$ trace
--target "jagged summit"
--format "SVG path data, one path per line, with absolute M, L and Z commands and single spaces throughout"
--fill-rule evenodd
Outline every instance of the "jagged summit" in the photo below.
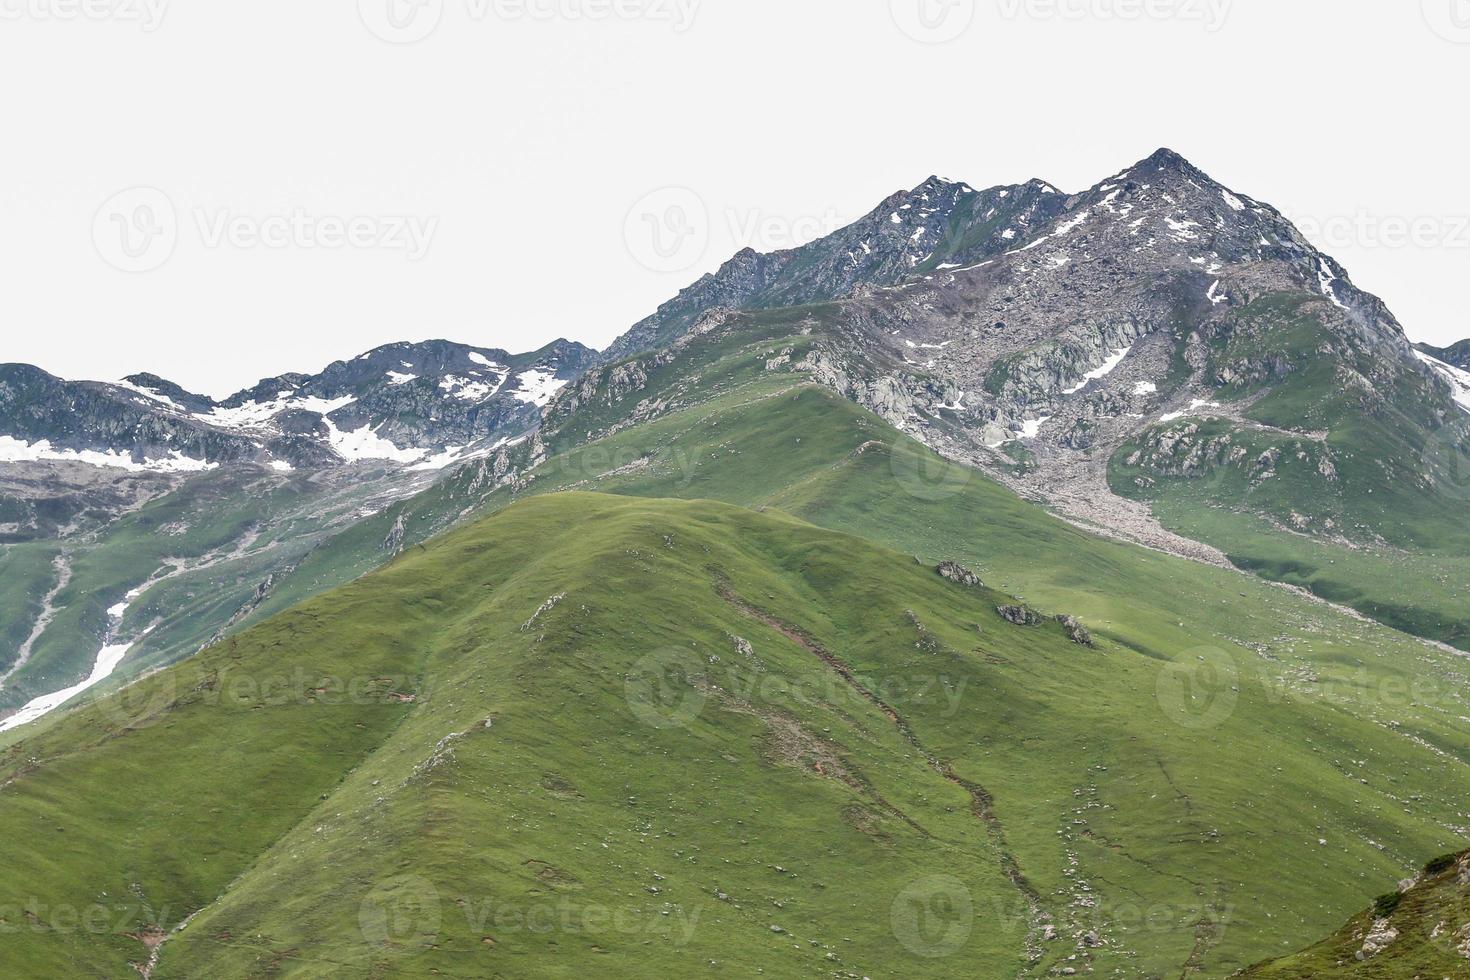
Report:
M 1148 157 L 1141 161 L 1136 165 L 1135 169 L 1172 170 L 1184 172 L 1200 172 L 1193 164 L 1181 154 L 1167 147 L 1161 147 Z
M 821 239 L 798 248 L 763 254 L 746 247 L 713 274 L 703 277 L 613 343 L 604 356 L 615 360 L 670 342 L 692 327 L 703 313 L 714 308 L 765 308 L 822 302 L 847 297 L 860 287 L 887 286 L 945 267 L 971 264 L 1002 253 L 1062 212 L 1066 198 L 1053 185 L 1040 180 L 979 190 L 968 184 L 932 176 L 911 189 L 894 192 L 861 219 Z

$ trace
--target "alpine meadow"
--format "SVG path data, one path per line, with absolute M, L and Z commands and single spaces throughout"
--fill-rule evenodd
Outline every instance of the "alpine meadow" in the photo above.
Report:
M 1457 255 L 1451 234 L 1421 252 L 1332 242 L 1298 210 L 1260 200 L 1230 172 L 1318 175 L 1325 196 L 1400 142 L 1400 164 L 1341 210 L 1379 194 L 1397 202 L 1464 134 L 1423 123 L 1428 107 L 1385 67 L 1379 79 L 1346 79 L 1347 37 L 1439 72 L 1470 38 L 1436 0 L 1408 13 L 1425 37 L 1410 44 L 1353 3 L 1304 38 L 1299 12 L 1242 1 L 1148 6 L 891 2 L 872 12 L 768 4 L 361 4 L 343 46 L 315 48 L 327 11 L 68 17 L 32 5 L 0 48 L 34 67 L 66 43 L 135 31 L 158 62 L 115 71 L 99 47 L 75 78 L 117 86 L 81 127 L 140 127 L 105 151 L 74 131 L 48 147 L 27 113 L 60 125 L 64 91 L 15 113 L 18 169 L 0 193 L 22 244 L 0 353 L 0 978 L 1141 978 L 1141 980 L 1445 980 L 1470 977 L 1470 332 L 1460 288 L 1414 293 L 1392 276 Z M 90 196 L 50 185 L 79 163 L 115 176 L 150 158 L 177 178 L 117 194 L 93 219 Z M 881 197 L 895 166 L 904 186 L 966 154 L 977 172 L 1055 155 L 1058 176 L 1093 167 L 1071 188 L 1020 171 L 1009 184 L 934 177 Z M 73 221 L 107 269 L 70 272 L 42 224 L 53 201 L 87 201 L 86 221 Z M 881 178 L 850 215 L 771 244 L 826 205 L 791 205 L 810 168 L 832 177 L 834 199 Z M 728 248 L 708 199 L 685 188 L 749 179 L 771 209 L 730 210 Z M 1110 137 L 1200 144 L 1194 160 L 1168 147 L 1103 176 Z M 666 185 L 624 218 L 614 186 Z M 129 363 L 89 381 L 129 329 Z M 244 50 L 281 56 L 231 77 Z M 1452 310 L 1432 332 L 1421 322 L 1429 302 Z

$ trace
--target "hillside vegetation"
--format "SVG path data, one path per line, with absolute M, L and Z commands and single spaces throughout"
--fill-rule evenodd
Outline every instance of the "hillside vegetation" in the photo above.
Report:
M 1213 687 L 1194 652 L 1135 649 L 1104 622 L 1095 649 L 1072 642 L 1059 622 L 1017 627 L 996 613 L 1009 596 L 944 580 L 930 564 L 782 516 L 714 504 L 563 494 L 524 501 L 47 727 L 8 752 L 0 769 L 0 909 L 27 939 L 0 947 L 10 975 L 119 974 L 171 931 L 152 976 L 643 976 L 652 972 L 872 976 L 1037 975 L 1066 967 L 1145 976 L 1223 976 L 1280 947 L 1300 946 L 1397 873 L 1401 852 L 1444 850 L 1468 789 L 1463 764 L 1313 695 L 1296 695 L 1268 658 L 1241 659 L 1232 684 Z M 1364 679 L 1388 679 L 1393 667 L 1374 661 Z M 87 912 L 106 929 L 77 926 Z

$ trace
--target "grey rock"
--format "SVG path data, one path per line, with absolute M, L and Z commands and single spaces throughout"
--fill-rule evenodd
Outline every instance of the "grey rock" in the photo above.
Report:
M 983 583 L 978 575 L 961 565 L 952 561 L 945 561 L 938 566 L 937 571 L 939 575 L 955 583 L 969 587 L 982 587 Z
M 1058 616 L 1058 621 L 1073 643 L 1089 647 L 1094 646 L 1094 640 L 1089 630 L 1075 617 L 1067 615 Z
M 997 613 L 1005 620 L 1015 625 L 1028 627 L 1040 625 L 1046 621 L 1045 617 L 1023 605 L 1004 605 L 997 607 Z

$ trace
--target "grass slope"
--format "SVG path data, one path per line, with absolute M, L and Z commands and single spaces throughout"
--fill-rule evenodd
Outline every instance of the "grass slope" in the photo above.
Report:
M 41 729 L 0 762 L 0 912 L 23 939 L 0 947 L 0 969 L 18 975 L 121 971 L 165 930 L 204 910 L 165 946 L 154 977 L 691 975 L 856 976 L 1042 975 L 1063 965 L 1129 976 L 1219 976 L 1319 935 L 1350 912 L 1353 894 L 1397 873 L 1398 853 L 1443 850 L 1470 784 L 1463 762 L 1425 749 L 1332 701 L 1284 688 L 1270 660 L 1244 660 L 1229 687 L 1105 635 L 1095 652 L 1069 642 L 1056 624 L 1016 628 L 995 615 L 1004 595 L 952 585 L 910 557 L 785 517 L 716 504 L 561 494 L 528 500 L 406 555 L 387 569 L 277 617 L 125 692 Z M 72 924 L 91 913 L 107 924 L 100 935 Z
M 499 515 L 410 552 L 382 574 L 303 605 L 121 696 L 162 728 L 158 691 L 219 690 L 206 673 L 225 658 L 247 678 L 291 677 L 294 691 L 315 691 L 321 674 L 365 678 L 368 692 L 415 695 L 413 704 L 311 704 L 321 738 L 350 725 L 361 738 L 302 774 L 278 745 L 282 817 L 204 877 L 150 900 L 124 931 L 172 923 L 225 894 L 167 947 L 157 975 L 415 975 L 638 974 L 645 965 L 778 975 L 945 976 L 978 962 L 987 976 L 1037 975 L 1064 966 L 1126 976 L 1220 976 L 1323 935 L 1432 854 L 1464 845 L 1470 733 L 1465 661 L 1241 576 L 1089 536 L 966 469 L 948 465 L 876 418 L 794 374 L 765 368 L 772 351 L 801 345 L 806 317 L 699 339 L 679 371 L 649 372 L 646 389 L 589 401 L 563 422 L 576 436 L 518 492 L 476 490 L 473 469 L 331 540 L 298 567 L 259 614 L 295 602 L 380 561 L 382 535 L 402 515 L 413 542 L 460 515 Z M 143 772 L 123 748 L 103 759 L 78 750 L 74 726 L 117 701 L 43 721 L 6 757 L 78 766 L 75 784 L 195 796 L 190 785 L 152 783 L 174 768 L 195 769 L 256 724 L 305 725 L 250 699 L 191 755 L 168 740 Z M 700 751 L 650 732 L 627 702 L 646 656 L 689 650 L 715 671 L 722 690 L 697 696 Z M 1097 653 L 1002 623 L 993 596 L 969 596 L 958 620 L 932 562 L 957 557 L 1046 612 L 1080 614 L 1100 639 Z M 878 677 L 920 748 L 814 652 L 815 647 Z M 850 874 L 872 860 L 830 833 L 838 826 L 903 849 L 905 873 Z M 731 853 L 730 820 L 760 830 L 762 879 Z M 650 498 L 717 498 L 752 510 L 568 495 L 511 503 L 571 488 Z M 935 832 L 922 800 L 943 800 L 973 836 Z M 935 761 L 992 798 L 998 833 Z M 648 397 L 668 401 L 668 414 L 629 428 L 617 420 Z M 652 686 L 679 703 L 698 671 L 689 664 Z M 795 522 L 778 510 L 925 559 L 924 564 Z M 228 798 L 210 805 L 212 834 L 248 818 Z M 936 865 L 908 831 L 962 846 Z M 666 885 L 690 855 L 722 873 Z M 767 670 L 748 668 L 730 633 L 747 638 Z M 720 567 L 757 618 L 719 594 Z M 166 821 L 128 841 L 165 847 Z M 525 957 L 483 965 L 466 946 Z M 730 749 L 737 721 L 761 748 Z M 419 781 L 443 791 L 415 802 L 402 791 Z M 138 735 L 101 724 L 103 747 Z M 524 631 L 539 604 L 565 592 L 556 607 Z M 88 858 L 95 867 L 134 867 L 136 858 Z M 454 758 L 410 778 L 455 733 L 442 748 Z M 359 647 L 378 673 L 350 673 Z M 800 681 L 795 704 L 769 678 Z M 20 891 L 46 876 L 21 864 Z M 836 848 L 843 862 L 798 865 Z M 137 940 L 118 939 L 116 954 L 138 956 Z M 814 877 L 823 896 L 796 903 Z M 1044 914 L 1062 938 L 1045 943 Z M 172 819 L 198 820 L 192 802 Z M 1034 898 L 1007 872 L 1018 867 Z
M 1299 954 L 1285 957 L 1245 971 L 1241 977 L 1262 980 L 1314 980 L 1318 978 L 1356 978 L 1360 980 L 1415 980 L 1419 978 L 1460 977 L 1470 975 L 1470 854 L 1450 855 L 1430 863 L 1406 890 L 1389 892 L 1327 940 Z

